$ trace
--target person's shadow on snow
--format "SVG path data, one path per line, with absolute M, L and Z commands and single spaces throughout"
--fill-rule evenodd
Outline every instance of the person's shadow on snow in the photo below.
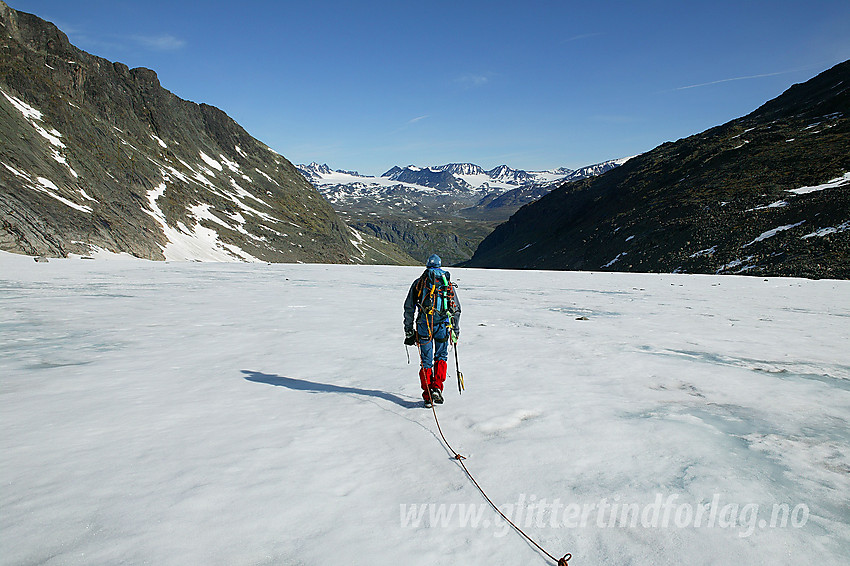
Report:
M 242 370 L 246 380 L 259 383 L 285 387 L 289 389 L 319 393 L 330 393 L 351 394 L 379 398 L 392 402 L 404 408 L 414 408 L 421 407 L 421 401 L 413 401 L 404 399 L 394 394 L 379 390 L 359 388 L 326 384 L 299 379 L 269 374 L 248 370 Z

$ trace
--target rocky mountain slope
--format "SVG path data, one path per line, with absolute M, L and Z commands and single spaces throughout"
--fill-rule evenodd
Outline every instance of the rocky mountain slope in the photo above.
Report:
M 407 260 L 390 246 L 353 232 L 289 161 L 252 137 L 220 109 L 183 100 L 162 87 L 154 71 L 113 63 L 75 48 L 57 27 L 33 15 L 15 11 L 0 2 L 0 250 L 51 256 L 87 255 L 103 249 L 150 259 L 183 259 L 393 263 L 384 254 Z
M 546 194 L 564 181 L 600 174 L 626 162 L 626 158 L 593 165 L 576 170 L 564 169 L 531 172 L 513 169 L 504 164 L 488 171 L 475 164 L 457 163 L 427 167 L 408 166 L 392 168 L 379 177 L 361 175 L 357 172 L 333 170 L 325 164 L 297 165 L 298 169 L 311 181 L 349 225 L 362 232 L 398 246 L 412 257 L 423 258 L 439 250 L 447 266 L 470 259 L 482 239 L 523 205 Z
M 599 177 L 566 184 L 537 201 L 523 207 L 482 242 L 468 265 L 480 267 L 706 273 L 739 273 L 757 275 L 850 278 L 850 60 L 790 89 L 746 116 L 677 142 L 664 144 Z

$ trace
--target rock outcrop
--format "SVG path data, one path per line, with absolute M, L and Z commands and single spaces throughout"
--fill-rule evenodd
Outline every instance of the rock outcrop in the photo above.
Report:
M 363 255 L 351 241 L 357 239 L 330 206 L 289 161 L 250 135 L 223 111 L 211 106 L 182 100 L 161 86 L 155 71 L 114 63 L 78 50 L 56 26 L 33 15 L 15 11 L 0 0 L 0 250 L 55 257 L 75 253 L 84 255 L 100 249 L 151 259 L 183 259 L 342 262 L 360 261 Z
M 655 272 L 718 273 L 850 279 L 850 61 L 846 61 L 781 95 L 748 115 L 702 133 L 662 145 L 598 177 L 566 184 L 519 210 L 480 244 L 469 265 L 482 267 Z

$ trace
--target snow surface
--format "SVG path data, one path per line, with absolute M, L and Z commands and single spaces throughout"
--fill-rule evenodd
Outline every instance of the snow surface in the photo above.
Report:
M 850 172 L 848 172 L 823 184 L 815 186 L 806 186 L 795 189 L 789 189 L 786 191 L 799 195 L 808 194 L 814 192 L 835 188 L 850 184 Z
M 87 206 L 83 206 L 76 203 L 65 198 L 59 194 L 60 190 L 51 180 L 43 177 L 37 177 L 34 179 L 28 174 L 21 171 L 9 165 L 4 162 L 0 162 L 5 168 L 15 175 L 27 181 L 27 186 L 32 189 L 43 193 L 61 202 L 67 206 L 86 213 L 91 213 L 92 209 Z M 79 189 L 80 194 L 88 200 L 93 200 L 81 189 Z
M 38 186 L 32 185 L 30 187 L 44 193 L 61 202 L 67 206 L 86 213 L 90 213 L 93 211 L 91 207 L 78 204 L 65 198 L 58 194 L 60 190 L 53 182 L 46 178 L 42 177 L 37 177 Z
M 767 205 L 761 206 L 746 210 L 746 212 L 750 212 L 763 210 L 775 208 L 782 208 L 788 206 L 788 202 L 784 200 L 779 200 Z
M 44 118 L 42 112 L 34 108 L 16 97 L 10 95 L 1 89 L 0 92 L 28 121 L 40 121 Z
M 626 252 L 622 252 L 619 254 L 613 259 L 604 265 L 603 264 L 603 268 L 607 268 L 610 267 L 622 258 L 629 254 Z
M 199 154 L 201 158 L 205 163 L 221 172 L 223 170 L 223 166 L 217 161 L 212 158 L 201 151 Z
M 44 117 L 43 113 L 16 97 L 9 95 L 0 88 L 0 93 L 17 109 L 36 131 L 40 135 L 46 139 L 51 145 L 50 149 L 51 157 L 59 163 L 64 165 L 68 168 L 69 172 L 75 179 L 79 177 L 78 173 L 75 171 L 67 161 L 67 157 L 60 152 L 60 149 L 66 149 L 65 145 L 61 140 L 62 134 L 54 128 L 48 130 L 38 123 L 43 121 Z M 64 200 L 60 196 L 59 200 Z
M 259 262 L 260 260 L 234 245 L 222 242 L 214 230 L 202 226 L 197 221 L 191 228 L 179 223 L 177 227 L 169 226 L 165 215 L 159 207 L 156 201 L 165 193 L 167 186 L 162 182 L 159 186 L 147 192 L 149 209 L 143 211 L 151 216 L 160 226 L 167 240 L 167 244 L 161 247 L 165 260 L 182 261 L 192 260 L 216 262 L 239 261 Z M 227 227 L 232 228 L 213 215 L 205 205 L 199 205 L 190 210 L 196 214 L 196 220 L 208 219 Z M 245 220 L 241 218 L 240 229 Z M 239 230 L 246 234 L 245 230 Z
M 0 88 L 0 93 L 14 106 L 42 137 L 48 140 L 52 145 L 63 148 L 66 147 L 60 139 L 63 135 L 52 127 L 49 131 L 36 122 L 43 122 L 43 113 L 17 98 L 8 94 Z
M 781 232 L 789 230 L 797 227 L 806 222 L 801 220 L 800 222 L 792 224 L 782 226 L 766 231 L 762 233 L 752 241 L 748 243 L 743 245 L 743 247 L 747 247 L 751 245 L 764 240 L 772 237 Z
M 4 541 L 0 564 L 342 564 L 369 565 L 548 564 L 547 560 L 499 522 L 439 440 L 432 414 L 418 407 L 417 360 L 408 365 L 402 344 L 401 305 L 418 268 L 397 267 L 58 260 L 38 264 L 29 257 L 0 253 L 0 523 Z M 508 512 L 547 500 L 550 513 L 529 509 L 520 524 L 552 554 L 572 553 L 571 566 L 670 564 L 846 564 L 850 544 L 850 282 L 712 276 L 452 270 L 464 308 L 458 353 L 467 388 L 461 397 L 454 387 L 453 355 L 445 405 L 438 408 L 442 429 L 487 493 Z M 556 499 L 561 506 L 632 504 L 649 513 L 647 526 L 611 523 L 590 507 L 586 518 L 553 526 Z M 443 525 L 405 519 L 405 510 L 451 508 L 479 510 L 477 526 L 460 526 L 457 512 Z M 715 503 L 724 509 L 712 524 L 688 525 L 686 513 Z M 785 527 L 767 525 L 774 504 L 802 511 Z M 658 497 L 673 504 L 667 526 L 651 520 Z
M 709 255 L 713 255 L 717 250 L 717 245 L 698 251 L 689 256 L 690 258 L 694 258 Z
M 802 236 L 801 239 L 807 239 L 813 237 L 822 237 L 841 232 L 850 230 L 850 219 L 834 227 L 827 227 L 819 229 L 809 234 Z

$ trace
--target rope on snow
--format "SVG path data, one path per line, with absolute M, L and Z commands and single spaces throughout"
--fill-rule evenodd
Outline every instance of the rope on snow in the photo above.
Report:
M 452 448 L 445 436 L 441 428 L 437 415 L 435 405 L 430 398 L 430 389 L 428 395 L 437 428 L 442 439 L 446 446 L 453 455 L 453 457 L 463 469 L 467 476 L 494 510 L 521 535 L 530 543 L 554 562 L 558 566 L 569 566 L 568 562 L 572 557 L 570 553 L 565 554 L 562 558 L 558 559 L 547 551 L 519 527 L 508 518 L 495 504 L 489 497 L 473 476 L 466 466 L 464 462 L 466 458 Z

